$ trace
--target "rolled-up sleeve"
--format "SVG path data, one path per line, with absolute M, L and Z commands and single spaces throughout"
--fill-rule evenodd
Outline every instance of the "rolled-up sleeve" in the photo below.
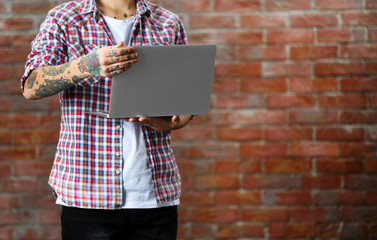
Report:
M 21 89 L 24 93 L 24 85 L 25 81 L 31 72 L 35 69 L 44 66 L 55 65 L 59 65 L 65 62 L 67 58 L 65 44 L 64 36 L 63 32 L 58 25 L 51 14 L 49 14 L 41 25 L 39 32 L 31 44 L 31 51 L 27 58 L 25 66 L 25 71 L 21 79 Z

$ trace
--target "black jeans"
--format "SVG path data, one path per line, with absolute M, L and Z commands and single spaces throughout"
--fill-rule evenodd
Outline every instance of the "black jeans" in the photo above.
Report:
M 177 227 L 178 221 L 177 206 L 157 208 L 155 209 L 132 209 L 110 210 L 83 209 L 63 206 L 61 215 L 62 235 L 62 240 L 175 240 L 177 235 Z

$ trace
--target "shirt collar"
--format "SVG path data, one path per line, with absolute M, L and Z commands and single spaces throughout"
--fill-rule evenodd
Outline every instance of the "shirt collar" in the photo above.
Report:
M 95 18 L 99 17 L 100 15 L 99 11 L 98 10 L 96 0 L 85 0 L 84 3 L 82 10 L 83 13 L 93 13 Z M 137 2 L 137 9 L 136 14 L 137 16 L 141 16 L 145 14 L 149 15 L 148 14 L 150 11 L 149 7 L 146 1 L 144 0 L 136 0 Z

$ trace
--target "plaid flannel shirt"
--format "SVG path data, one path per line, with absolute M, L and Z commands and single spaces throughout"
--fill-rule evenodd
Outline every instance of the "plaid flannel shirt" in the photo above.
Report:
M 59 99 L 61 107 L 61 124 L 59 140 L 49 182 L 55 194 L 60 196 L 67 205 L 82 208 L 109 209 L 119 209 L 122 205 L 122 124 L 124 120 L 118 119 L 109 119 L 87 114 L 88 111 L 108 111 L 111 82 L 111 78 L 105 77 L 90 77 L 83 80 L 77 84 L 59 94 Z M 51 65 L 59 65 L 73 60 L 101 47 L 113 45 L 111 34 L 97 8 L 95 0 L 80 0 L 65 3 L 51 10 L 42 24 L 39 32 L 32 44 L 32 50 L 28 57 L 25 72 L 21 80 L 21 86 L 22 92 L 25 80 L 32 70 L 42 66 Z M 151 169 L 155 196 L 157 203 L 161 203 L 179 198 L 181 190 L 180 176 L 174 155 L 170 145 L 170 132 L 158 132 L 142 124 L 146 148 L 148 163 Z M 186 35 L 180 18 L 176 15 L 159 6 L 143 0 L 137 0 L 136 20 L 131 37 L 131 45 L 154 45 L 183 44 L 187 43 Z

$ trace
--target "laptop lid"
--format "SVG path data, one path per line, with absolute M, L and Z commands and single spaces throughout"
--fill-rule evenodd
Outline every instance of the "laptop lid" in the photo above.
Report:
M 214 73 L 216 53 L 216 45 L 207 45 L 170 45 L 148 46 L 135 46 L 135 50 L 139 53 L 139 57 L 138 62 L 131 67 L 128 71 L 113 77 L 112 84 L 109 113 L 108 117 L 113 118 L 122 118 L 146 116 L 150 117 L 180 115 L 199 115 L 208 113 Z

